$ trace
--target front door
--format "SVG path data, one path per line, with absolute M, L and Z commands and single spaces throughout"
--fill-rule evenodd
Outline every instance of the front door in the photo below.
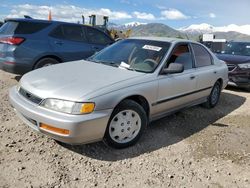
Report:
M 194 67 L 193 57 L 190 48 L 189 44 L 183 44 L 176 45 L 166 65 L 167 68 L 170 63 L 178 63 L 184 65 L 184 72 L 180 73 L 164 75 L 159 75 L 159 85 L 158 100 L 152 105 L 157 105 L 157 114 L 163 114 L 167 112 L 172 110 L 177 109 L 190 102 L 191 102 L 197 99 L 193 97 L 193 94 L 196 90 L 197 80 L 197 76 Z

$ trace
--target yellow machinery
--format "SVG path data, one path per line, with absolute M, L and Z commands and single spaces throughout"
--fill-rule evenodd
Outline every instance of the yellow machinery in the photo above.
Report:
M 125 32 L 114 29 L 115 28 L 108 29 L 108 16 L 96 15 L 92 15 L 90 16 L 89 17 L 89 24 L 87 25 L 90 25 L 94 27 L 96 27 L 102 30 L 112 37 L 113 39 L 117 40 L 127 38 L 131 35 L 132 31 L 131 29 L 130 29 L 126 31 Z M 83 24 L 85 24 L 85 20 L 84 16 L 82 16 Z

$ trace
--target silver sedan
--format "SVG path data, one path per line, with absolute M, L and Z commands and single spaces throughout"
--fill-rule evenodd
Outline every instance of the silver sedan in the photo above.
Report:
M 218 103 L 221 91 L 228 83 L 228 70 L 226 64 L 218 59 L 204 46 L 193 41 L 165 38 L 140 38 L 136 37 L 120 41 L 106 48 L 88 59 L 69 63 L 54 65 L 36 70 L 26 74 L 22 77 L 19 84 L 10 89 L 9 95 L 11 104 L 22 120 L 35 130 L 62 142 L 73 144 L 81 144 L 103 140 L 109 145 L 116 148 L 122 148 L 130 146 L 136 143 L 150 122 L 186 107 L 201 104 L 208 108 L 212 108 Z

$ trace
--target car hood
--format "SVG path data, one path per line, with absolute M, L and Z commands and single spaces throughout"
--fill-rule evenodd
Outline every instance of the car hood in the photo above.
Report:
M 217 57 L 221 60 L 225 61 L 226 63 L 235 64 L 239 64 L 243 63 L 250 62 L 250 56 L 233 55 L 231 54 L 216 54 Z
M 91 93 L 95 92 L 104 88 L 110 88 L 110 91 L 117 89 L 115 86 L 120 85 L 125 81 L 138 77 L 145 75 L 145 73 L 121 69 L 116 67 L 81 60 L 79 61 L 69 62 L 42 68 L 28 73 L 24 75 L 20 81 L 20 84 L 22 88 L 37 96 L 41 98 L 55 98 L 76 101 L 80 101 L 84 99 L 89 100 L 85 96 Z

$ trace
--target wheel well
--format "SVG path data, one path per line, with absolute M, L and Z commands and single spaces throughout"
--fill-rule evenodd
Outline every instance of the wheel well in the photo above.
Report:
M 217 81 L 219 81 L 221 89 L 223 86 L 223 81 L 220 77 Z
M 48 56 L 44 56 L 40 58 L 34 63 L 33 68 L 34 70 L 34 68 L 38 62 L 42 59 L 47 58 L 52 58 L 56 60 L 60 63 L 63 62 L 59 57 L 52 55 L 46 55 Z
M 147 102 L 146 98 L 140 95 L 132 95 L 134 96 L 130 96 L 122 100 L 124 100 L 129 99 L 134 101 L 138 103 L 138 104 L 142 106 L 146 113 L 149 118 L 149 116 L 150 110 L 148 100 Z

